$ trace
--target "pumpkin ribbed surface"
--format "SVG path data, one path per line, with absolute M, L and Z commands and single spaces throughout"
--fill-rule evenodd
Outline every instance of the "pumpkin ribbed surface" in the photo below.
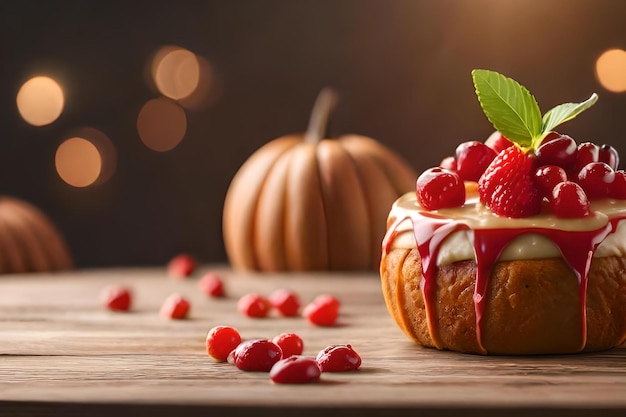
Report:
M 73 268 L 73 261 L 68 248 L 60 233 L 46 216 L 34 206 L 24 201 L 12 197 L 0 196 L 0 274 L 38 272 L 44 272 L 69 269 Z
M 232 267 L 241 270 L 279 271 L 335 270 L 358 270 L 379 268 L 381 242 L 385 232 L 388 208 L 400 195 L 414 189 L 416 173 L 401 157 L 373 139 L 356 135 L 348 135 L 335 139 L 323 139 L 314 143 L 305 140 L 303 135 L 293 135 L 276 139 L 263 146 L 244 163 L 233 179 L 226 196 L 223 215 L 223 228 L 225 247 Z

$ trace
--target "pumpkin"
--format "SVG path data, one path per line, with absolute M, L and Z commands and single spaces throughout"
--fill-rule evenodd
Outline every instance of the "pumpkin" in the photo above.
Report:
M 0 274 L 39 272 L 44 272 L 69 269 L 73 268 L 73 261 L 69 251 L 61 235 L 48 218 L 36 207 L 26 202 L 16 198 L 5 196 L 0 196 Z
M 284 136 L 267 143 L 250 156 L 233 177 L 225 198 L 223 210 L 223 236 L 227 255 L 232 266 L 235 270 L 264 271 L 360 270 L 379 268 L 381 242 L 386 230 L 386 219 L 392 203 L 401 195 L 415 187 L 416 173 L 406 161 L 374 139 L 358 135 L 345 135 L 334 139 L 325 137 L 327 120 L 337 98 L 335 92 L 325 88 L 317 98 L 306 133 Z

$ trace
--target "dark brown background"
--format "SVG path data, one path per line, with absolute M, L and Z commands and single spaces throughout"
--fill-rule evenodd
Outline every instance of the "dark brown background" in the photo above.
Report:
M 42 208 L 64 233 L 80 267 L 162 264 L 179 251 L 189 251 L 205 262 L 225 261 L 221 232 L 221 207 L 229 181 L 247 157 L 270 139 L 305 128 L 311 104 L 320 88 L 333 85 L 342 95 L 333 123 L 335 132 L 367 134 L 404 155 L 419 170 L 435 164 L 464 140 L 484 138 L 492 132 L 476 101 L 469 72 L 475 67 L 494 69 L 520 81 L 535 94 L 543 111 L 563 101 L 582 101 L 595 91 L 601 99 L 593 109 L 559 129 L 577 139 L 613 144 L 622 154 L 626 151 L 623 139 L 626 96 L 605 92 L 595 79 L 594 63 L 599 54 L 612 47 L 626 48 L 626 2 L 619 0 L 265 0 L 145 1 L 24 1 L 0 2 L 0 193 L 20 197 Z M 224 90 L 220 100 L 211 109 L 187 112 L 188 128 L 184 141 L 172 152 L 158 153 L 145 148 L 137 136 L 135 122 L 143 102 L 158 95 L 145 81 L 145 65 L 155 51 L 164 44 L 177 44 L 207 58 L 216 68 Z M 82 189 L 66 185 L 55 173 L 54 152 L 69 130 L 90 125 L 109 135 L 117 150 L 117 170 L 108 183 Z M 66 106 L 61 118 L 47 127 L 35 128 L 25 123 L 16 111 L 15 96 L 20 85 L 35 73 L 45 73 L 59 80 L 65 88 Z

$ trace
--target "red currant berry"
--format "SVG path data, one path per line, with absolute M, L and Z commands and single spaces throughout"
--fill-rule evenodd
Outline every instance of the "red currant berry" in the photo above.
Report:
M 303 311 L 303 316 L 307 318 L 310 323 L 320 326 L 330 326 L 334 325 L 339 315 L 339 311 L 340 303 L 334 296 L 325 294 L 319 296 L 306 306 Z
M 615 174 L 612 168 L 603 162 L 591 162 L 584 167 L 578 174 L 578 182 L 590 199 L 608 197 L 610 188 L 615 178 Z
M 503 150 L 513 145 L 513 142 L 504 136 L 498 131 L 494 131 L 485 141 L 485 145 L 492 149 L 498 154 Z
M 213 272 L 208 272 L 201 278 L 198 284 L 201 291 L 208 296 L 213 297 L 224 297 L 224 289 L 223 282 L 217 274 Z
M 604 162 L 605 163 L 615 170 L 618 168 L 619 162 L 619 155 L 616 149 L 611 146 L 607 144 L 603 144 L 600 148 L 598 152 L 599 153 L 598 157 L 600 162 Z
M 269 313 L 271 306 L 270 302 L 264 297 L 256 293 L 250 293 L 243 296 L 238 300 L 237 307 L 240 312 L 245 315 L 252 318 L 261 318 L 266 317 Z
M 215 326 L 207 332 L 206 343 L 206 347 L 208 355 L 221 362 L 227 361 L 229 355 L 241 342 L 241 337 L 239 333 L 235 328 L 228 326 Z
M 161 317 L 171 319 L 181 319 L 186 318 L 190 309 L 190 304 L 188 300 L 182 296 L 178 294 L 172 294 L 167 298 L 166 298 L 161 307 L 160 312 Z
M 281 359 L 282 355 L 280 347 L 268 340 L 262 339 L 257 340 L 252 340 L 243 342 L 237 346 L 233 352 L 233 358 L 235 366 L 240 370 L 266 372 L 270 371 L 273 365 Z
M 114 287 L 107 288 L 103 294 L 104 305 L 110 310 L 119 312 L 131 310 L 130 309 L 132 301 L 132 296 L 130 291 L 127 287 L 121 286 L 112 286 Z
M 559 183 L 567 180 L 567 175 L 564 169 L 558 166 L 552 165 L 548 165 L 539 167 L 535 172 L 534 177 L 535 182 L 541 191 L 544 196 L 549 196 L 556 185 Z
M 320 379 L 321 371 L 315 359 L 314 358 L 299 356 L 292 356 L 287 358 L 279 360 L 271 369 L 269 375 L 272 382 L 280 384 L 299 384 L 315 382 Z
M 168 274 L 173 277 L 181 279 L 188 277 L 192 274 L 196 267 L 196 261 L 191 255 L 187 254 L 181 254 L 173 258 L 172 258 L 168 264 Z
M 576 153 L 575 172 L 577 173 L 581 171 L 586 165 L 590 163 L 599 161 L 599 150 L 598 146 L 590 142 L 585 142 L 578 145 L 578 149 Z
M 459 175 L 454 172 L 437 167 L 426 170 L 418 177 L 416 185 L 416 194 L 418 202 L 422 207 L 428 210 L 433 210 L 452 207 L 459 207 L 465 203 L 465 186 Z
M 452 156 L 448 156 L 443 159 L 438 167 L 452 171 L 456 171 L 456 168 L 457 164 L 456 159 Z
M 297 315 L 300 307 L 300 301 L 298 296 L 294 292 L 287 289 L 278 289 L 272 292 L 268 298 L 270 303 L 277 311 L 281 316 L 288 317 L 292 317 Z
M 539 145 L 540 146 L 550 141 L 560 137 L 562 136 L 561 134 L 555 131 L 551 131 L 546 134 L 546 135 L 542 140 Z
M 626 172 L 622 170 L 617 170 L 619 171 L 615 171 L 615 178 L 612 185 L 611 184 L 611 189 L 609 195 L 610 197 L 618 199 L 626 199 Z
M 567 169 L 573 166 L 576 162 L 577 144 L 572 138 L 566 135 L 562 135 L 546 142 L 545 141 L 540 145 L 536 151 L 537 162 L 539 166 L 546 165 L 555 165 Z
M 357 352 L 349 345 L 331 345 L 319 352 L 316 358 L 318 364 L 322 372 L 339 372 L 357 370 L 361 364 L 361 359 Z
M 476 141 L 469 141 L 460 144 L 456 149 L 457 172 L 462 180 L 467 181 L 477 181 L 479 179 L 496 155 L 495 151 L 483 143 Z
M 588 197 L 579 185 L 570 181 L 564 181 L 555 186 L 549 201 L 551 209 L 557 217 L 566 218 L 576 218 L 588 216 L 590 213 L 590 207 Z
M 283 333 L 276 336 L 272 339 L 272 342 L 279 346 L 282 351 L 282 357 L 285 358 L 296 355 L 301 355 L 303 351 L 303 341 L 297 334 L 293 333 Z

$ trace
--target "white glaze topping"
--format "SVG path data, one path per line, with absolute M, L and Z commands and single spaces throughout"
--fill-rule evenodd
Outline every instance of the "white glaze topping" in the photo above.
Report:
M 546 214 L 542 214 L 528 218 L 512 219 L 495 216 L 475 198 L 469 199 L 463 207 L 430 211 L 422 209 L 417 202 L 414 191 L 401 196 L 393 205 L 388 217 L 396 219 L 406 218 L 396 229 L 398 234 L 394 238 L 391 248 L 412 248 L 416 246 L 412 221 L 409 214 L 418 211 L 439 218 L 450 218 L 467 225 L 470 230 L 461 230 L 453 233 L 442 242 L 437 258 L 437 265 L 444 265 L 463 260 L 475 259 L 473 243 L 473 229 L 528 228 L 546 228 L 570 231 L 590 231 L 603 227 L 613 218 L 626 216 L 626 201 L 622 200 L 605 199 L 593 201 L 591 205 L 592 215 L 581 219 L 565 219 Z M 500 260 L 536 259 L 560 257 L 559 249 L 553 242 L 541 234 L 533 233 L 526 233 L 513 240 L 500 256 Z M 595 257 L 626 256 L 626 220 L 621 220 L 618 225 L 617 230 L 607 236 L 594 253 Z

